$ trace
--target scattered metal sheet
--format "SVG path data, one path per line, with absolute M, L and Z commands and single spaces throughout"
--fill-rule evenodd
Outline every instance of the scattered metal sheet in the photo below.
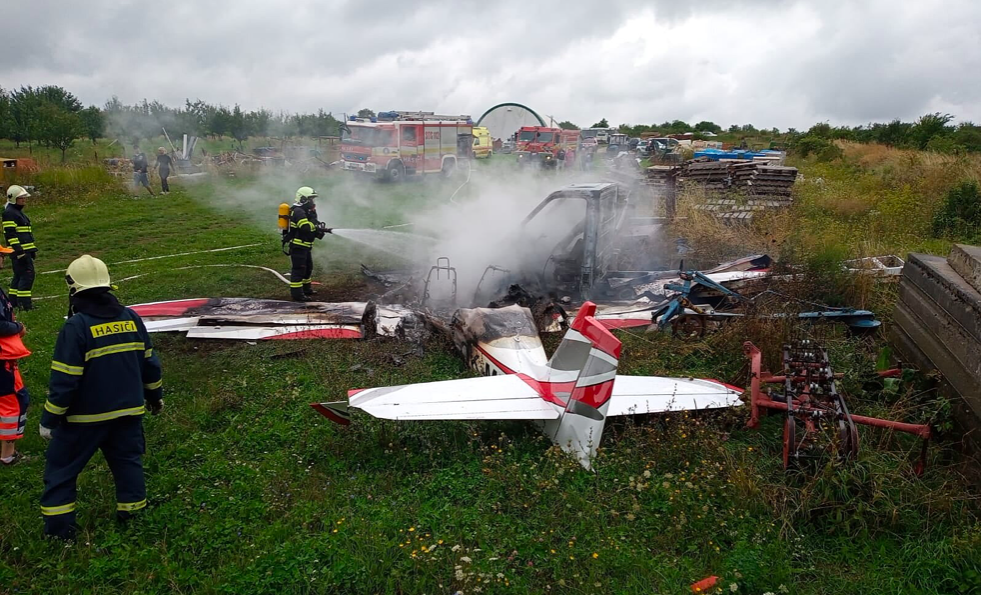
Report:
M 883 256 L 869 257 L 843 261 L 842 265 L 848 272 L 858 274 L 867 274 L 879 277 L 899 277 L 905 264 L 904 260 L 898 256 L 892 255 Z
M 363 302 L 330 303 L 320 302 L 297 302 L 243 298 L 200 298 L 135 305 L 131 307 L 144 319 L 149 332 L 164 332 L 187 331 L 188 338 L 204 338 L 250 340 L 277 339 L 355 339 L 364 337 L 368 328 L 375 328 L 375 310 L 373 305 Z
M 187 338 L 195 338 L 234 340 L 286 340 L 309 339 L 363 339 L 363 331 L 361 326 L 345 325 L 308 325 L 260 326 L 237 326 L 231 325 L 209 326 L 197 326 L 188 330 Z

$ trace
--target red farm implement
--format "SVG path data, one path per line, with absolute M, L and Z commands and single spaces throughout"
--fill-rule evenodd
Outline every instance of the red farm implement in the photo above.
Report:
M 929 425 L 904 423 L 851 414 L 836 387 L 835 379 L 839 377 L 832 370 L 826 349 L 806 340 L 783 346 L 783 375 L 773 375 L 762 370 L 762 353 L 752 342 L 744 343 L 744 353 L 750 361 L 751 377 L 751 417 L 747 425 L 756 429 L 765 410 L 784 411 L 783 460 L 785 470 L 823 448 L 835 450 L 840 458 L 847 460 L 857 457 L 859 446 L 858 425 L 872 426 L 912 434 L 924 440 L 920 456 L 914 471 L 919 475 L 924 471 L 927 445 L 931 432 Z M 782 391 L 761 388 L 766 384 L 782 385 Z M 879 373 L 883 377 L 896 376 L 897 369 Z

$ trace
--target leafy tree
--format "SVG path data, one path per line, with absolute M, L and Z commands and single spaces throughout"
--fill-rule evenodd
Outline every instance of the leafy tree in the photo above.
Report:
M 925 149 L 929 151 L 943 154 L 954 155 L 962 154 L 967 151 L 964 146 L 957 143 L 952 136 L 933 136 L 928 142 Z
M 896 119 L 887 124 L 875 124 L 871 126 L 872 138 L 875 141 L 893 147 L 903 146 L 907 143 L 912 124 Z
M 83 105 L 79 99 L 65 89 L 59 86 L 48 85 L 36 88 L 36 93 L 40 100 L 53 104 L 62 109 L 69 112 L 77 113 L 82 111 Z
M 77 138 L 87 133 L 81 117 L 77 113 L 66 110 L 54 103 L 44 102 L 38 110 L 38 115 L 41 122 L 40 139 L 47 141 L 53 146 L 61 150 L 63 163 L 66 159 L 66 151 L 73 146 Z
M 263 109 L 249 112 L 246 116 L 250 130 L 254 136 L 268 136 L 272 114 L 269 110 Z
M 230 132 L 232 121 L 232 112 L 223 106 L 218 106 L 210 115 L 208 126 L 208 132 L 212 137 L 221 138 Z
M 360 118 L 371 118 L 376 116 L 376 113 L 374 111 L 367 108 L 363 108 L 358 111 L 357 116 Z
M 95 106 L 91 106 L 78 113 L 85 130 L 85 135 L 95 144 L 98 138 L 103 137 L 104 127 L 104 121 L 102 112 Z
M 21 142 L 27 142 L 30 150 L 34 141 L 39 140 L 38 117 L 38 110 L 41 104 L 41 98 L 37 90 L 30 86 L 22 87 L 11 94 L 11 114 L 13 126 L 13 139 L 19 148 Z
M 717 134 L 722 132 L 722 127 L 715 123 L 710 121 L 701 121 L 694 126 L 694 130 L 700 132 L 711 132 Z
M 558 127 L 565 130 L 575 130 L 580 128 L 573 123 L 569 121 L 563 121 L 558 123 Z
M 969 122 L 965 122 L 958 126 L 952 137 L 955 142 L 966 150 L 972 152 L 981 152 L 981 127 Z
M 244 150 L 243 142 L 250 136 L 250 130 L 245 115 L 238 104 L 235 104 L 228 121 L 228 131 L 233 138 L 239 142 L 239 151 Z
M 923 115 L 911 128 L 909 132 L 909 139 L 914 148 L 925 149 L 932 138 L 947 135 L 953 132 L 953 127 L 947 125 L 953 120 L 953 115 L 937 113 Z
M 11 138 L 13 124 L 12 115 L 11 101 L 9 93 L 0 86 L 0 138 Z
M 598 122 L 592 125 L 591 128 L 608 128 L 610 127 L 608 122 L 606 118 L 603 118 Z
M 831 141 L 820 136 L 806 135 L 793 141 L 790 147 L 790 151 L 801 158 L 805 158 L 814 153 L 820 162 L 828 162 L 842 157 L 843 151 Z
M 814 125 L 807 131 L 806 135 L 809 136 L 827 139 L 832 138 L 832 128 L 828 122 L 822 122 Z

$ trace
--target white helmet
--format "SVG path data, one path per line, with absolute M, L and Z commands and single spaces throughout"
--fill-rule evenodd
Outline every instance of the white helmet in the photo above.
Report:
M 73 261 L 67 268 L 65 278 L 70 288 L 70 295 L 93 288 L 111 288 L 111 282 L 107 266 L 103 261 L 86 254 Z
M 10 185 L 7 190 L 7 198 L 9 203 L 15 203 L 18 198 L 26 198 L 31 196 L 22 186 L 16 185 Z
M 302 203 L 306 203 L 318 197 L 318 194 L 310 187 L 300 187 L 296 192 L 295 197 L 298 202 Z

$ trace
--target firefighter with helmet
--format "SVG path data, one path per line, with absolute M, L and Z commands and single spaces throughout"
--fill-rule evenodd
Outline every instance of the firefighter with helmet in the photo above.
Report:
M 302 302 L 312 301 L 309 296 L 314 294 L 312 287 L 312 275 L 313 269 L 312 248 L 315 240 L 323 238 L 326 233 L 331 233 L 332 229 L 325 226 L 317 217 L 315 199 L 319 196 L 312 188 L 307 186 L 297 189 L 295 196 L 296 202 L 289 208 L 289 226 L 283 237 L 284 247 L 291 258 L 290 288 L 291 300 Z
M 70 540 L 75 536 L 76 478 L 97 450 L 101 450 L 114 477 L 118 519 L 124 521 L 147 505 L 142 456 L 146 450 L 141 419 L 147 409 L 155 415 L 163 409 L 161 366 L 143 321 L 134 311 L 121 305 L 113 294 L 108 268 L 101 260 L 84 254 L 69 265 L 65 276 L 69 289 L 69 317 L 59 333 L 54 350 L 48 395 L 40 423 L 40 436 L 50 441 L 47 451 L 41 507 L 45 534 Z
M 11 259 L 13 274 L 9 296 L 11 304 L 24 310 L 32 310 L 32 288 L 35 278 L 34 260 L 37 250 L 35 243 L 30 220 L 23 211 L 27 199 L 31 195 L 20 185 L 11 185 L 7 190 L 7 204 L 2 216 L 2 225 L 4 238 L 7 244 L 14 252 Z

